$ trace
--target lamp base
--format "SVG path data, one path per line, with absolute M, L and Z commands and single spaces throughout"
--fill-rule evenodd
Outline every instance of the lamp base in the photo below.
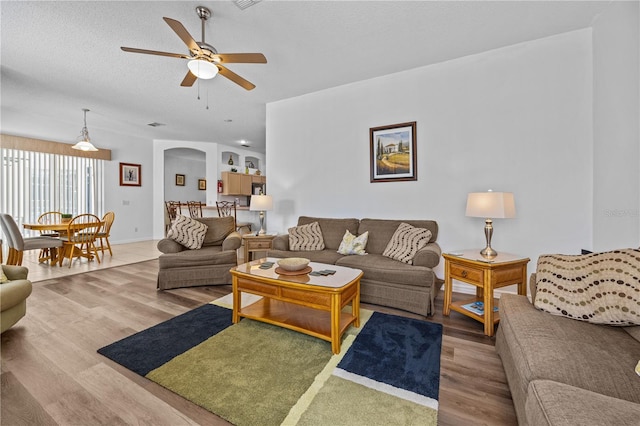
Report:
M 486 239 L 486 247 L 479 253 L 485 258 L 490 259 L 496 257 L 498 253 L 491 248 L 491 242 L 493 231 L 492 220 L 488 218 L 485 221 L 485 226 L 484 230 Z
M 498 253 L 489 246 L 488 246 L 484 248 L 486 249 L 481 250 L 480 253 L 483 257 L 490 259 L 496 257 Z

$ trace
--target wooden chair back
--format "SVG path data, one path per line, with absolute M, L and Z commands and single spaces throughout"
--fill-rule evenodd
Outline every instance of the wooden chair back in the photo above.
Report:
M 115 213 L 112 211 L 108 211 L 110 212 L 105 213 L 102 219 L 103 225 L 100 234 L 103 238 L 108 238 L 110 235 L 110 230 L 114 221 L 115 217 Z
M 170 221 L 172 221 L 176 218 L 178 214 L 181 214 L 181 203 L 178 201 L 166 201 L 165 203 L 166 207 L 169 217 Z
M 187 204 L 190 215 L 190 217 L 195 218 L 201 218 L 202 216 L 202 205 L 203 203 L 199 201 L 187 201 Z

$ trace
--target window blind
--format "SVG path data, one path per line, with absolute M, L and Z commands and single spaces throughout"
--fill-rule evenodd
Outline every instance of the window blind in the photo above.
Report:
M 2 191 L 0 195 L 0 211 L 10 214 L 19 224 L 35 222 L 42 213 L 53 211 L 75 215 L 83 213 L 92 213 L 101 217 L 104 211 L 104 160 L 5 148 L 1 148 L 0 176 Z

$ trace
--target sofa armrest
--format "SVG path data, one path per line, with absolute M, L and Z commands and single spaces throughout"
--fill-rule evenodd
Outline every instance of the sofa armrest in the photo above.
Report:
M 413 261 L 413 265 L 418 266 L 423 266 L 431 268 L 435 267 L 439 264 L 441 256 L 441 248 L 437 243 L 433 242 L 434 243 L 429 243 L 423 248 L 418 251 L 414 257 Z
M 536 290 L 537 290 L 536 273 L 532 273 L 530 277 L 529 283 L 529 287 L 531 296 L 531 300 L 532 304 L 535 302 Z
M 224 240 L 222 244 L 222 251 L 232 250 L 236 250 L 241 247 L 242 242 L 242 238 L 240 233 L 234 231 L 227 236 Z
M 28 275 L 28 268 L 23 266 L 7 265 L 1 265 L 4 273 L 10 281 L 19 280 L 26 280 Z
M 289 235 L 287 234 L 281 234 L 283 235 L 278 235 L 273 239 L 272 244 L 272 249 L 275 250 L 289 251 Z
M 157 244 L 157 249 L 161 252 L 165 254 L 174 253 L 178 253 L 186 250 L 186 247 L 169 238 L 165 238 L 160 240 Z

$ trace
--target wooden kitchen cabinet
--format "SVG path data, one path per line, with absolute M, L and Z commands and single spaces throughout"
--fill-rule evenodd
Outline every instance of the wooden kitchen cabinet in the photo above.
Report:
M 252 195 L 252 183 L 255 182 L 253 178 L 261 178 L 256 182 L 266 182 L 266 176 L 258 176 L 240 173 L 230 172 L 222 172 L 223 190 L 222 195 L 244 195 L 248 196 Z

